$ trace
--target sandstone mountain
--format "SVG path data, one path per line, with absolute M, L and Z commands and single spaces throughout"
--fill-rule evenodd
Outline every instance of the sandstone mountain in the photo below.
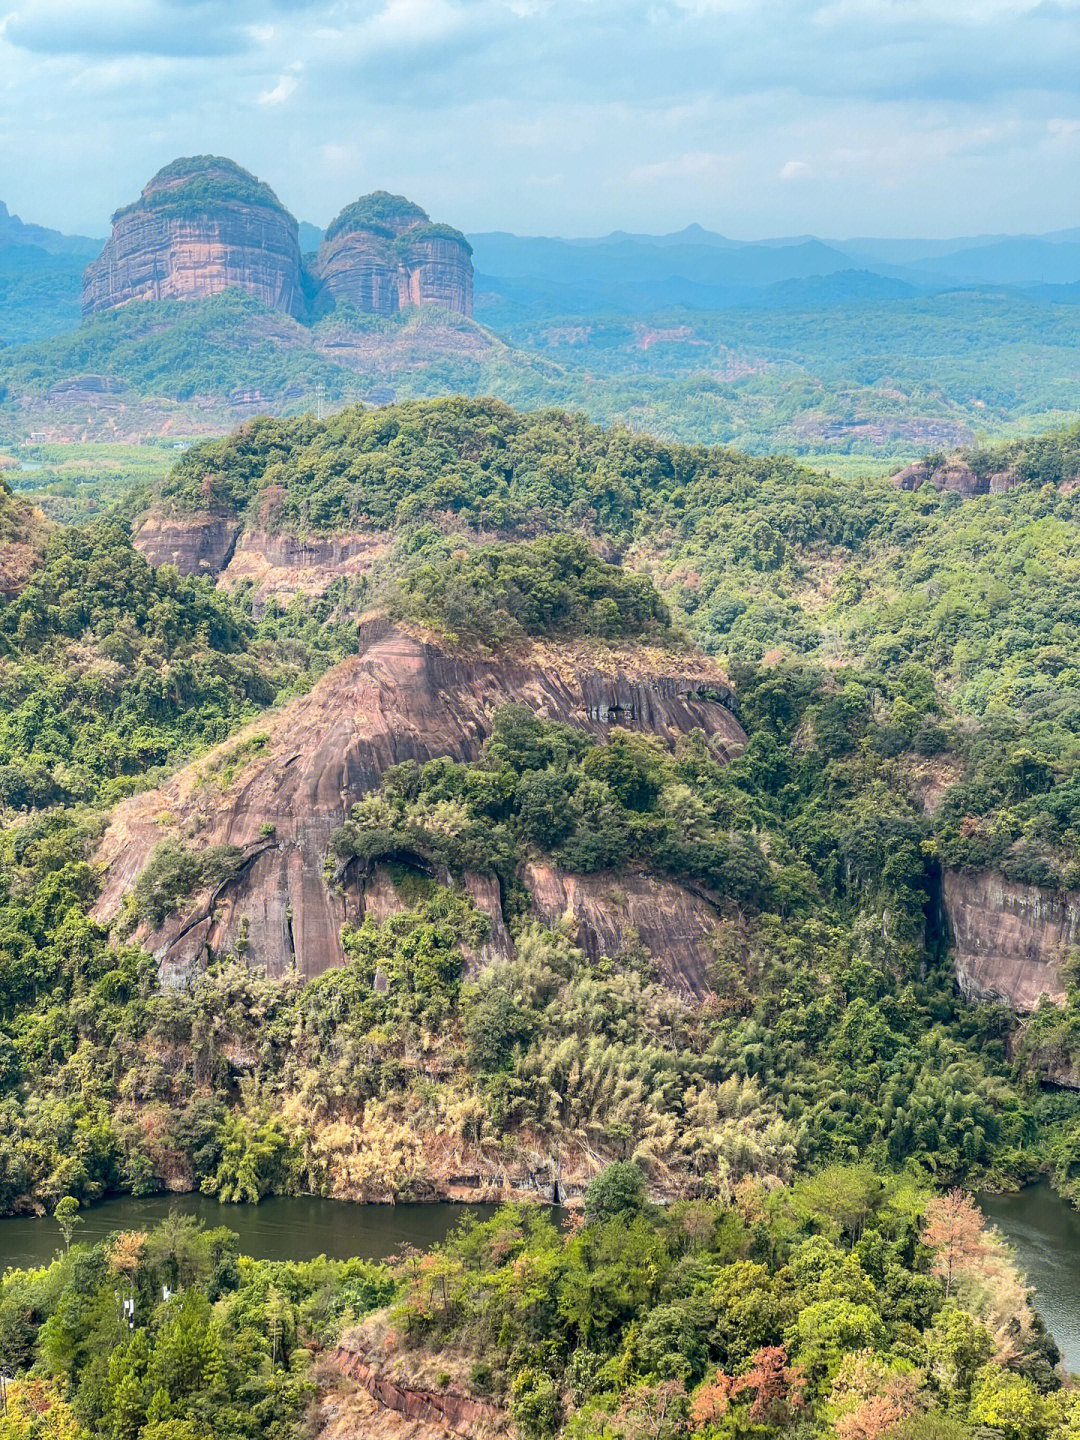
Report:
M 192 897 L 153 930 L 140 929 L 138 939 L 157 956 L 166 974 L 181 976 L 210 953 L 240 952 L 272 974 L 300 973 L 310 978 L 343 961 L 340 928 L 371 914 L 380 919 L 404 907 L 384 862 L 326 875 L 330 836 L 389 767 L 407 760 L 476 760 L 497 710 L 512 702 L 601 736 L 617 725 L 669 741 L 698 728 L 721 754 L 736 755 L 746 739 L 731 710 L 733 693 L 720 667 L 703 656 L 572 643 L 531 642 L 492 654 L 448 645 L 375 616 L 361 623 L 360 653 L 328 672 L 312 691 L 175 775 L 163 788 L 126 801 L 116 809 L 97 856 L 105 879 L 96 914 L 112 921 L 158 843 L 169 840 L 199 849 L 231 844 L 240 850 L 240 869 L 226 882 Z M 521 877 L 538 916 L 551 924 L 573 913 L 582 947 L 596 955 L 641 942 L 672 986 L 684 992 L 702 994 L 720 898 L 644 874 L 574 876 L 537 861 L 526 866 Z M 472 900 L 491 922 L 484 957 L 508 953 L 511 946 L 495 875 L 465 875 Z M 424 870 L 423 857 L 395 854 L 383 858 Z
M 924 461 L 914 462 L 899 471 L 891 478 L 898 489 L 916 490 L 927 483 L 937 490 L 956 493 L 966 497 L 982 494 L 1004 493 L 1023 481 L 1014 469 L 1006 468 L 987 474 L 978 474 L 962 456 L 952 456 L 937 463 Z
M 992 446 L 929 454 L 892 475 L 892 482 L 898 489 L 914 491 L 925 485 L 965 497 L 1003 494 L 1019 486 L 1052 486 L 1066 492 L 1080 484 L 1080 424 Z
M 82 309 L 86 316 L 136 300 L 203 299 L 237 286 L 272 308 L 298 315 L 304 305 L 297 223 L 269 187 L 227 158 L 202 156 L 177 159 L 153 176 L 137 200 L 114 214 L 112 235 L 99 257 L 85 271 Z
M 411 305 L 435 304 L 466 315 L 472 315 L 473 281 L 471 246 L 461 233 L 445 225 L 432 223 L 425 211 L 403 197 L 379 191 L 362 197 L 342 211 L 328 228 L 312 268 L 324 294 L 370 313 L 390 315 Z
M 377 191 L 347 206 L 328 229 L 309 276 L 303 269 L 297 223 L 266 184 L 229 159 L 212 156 L 178 158 L 155 175 L 135 202 L 115 212 L 111 238 L 84 274 L 82 309 L 85 317 L 137 300 L 202 300 L 234 287 L 247 292 L 271 309 L 299 317 L 307 310 L 307 295 L 314 294 L 316 309 L 323 314 L 340 300 L 367 314 L 391 315 L 409 307 L 434 304 L 467 316 L 472 314 L 473 284 L 471 248 L 462 233 L 431 221 L 423 209 L 404 198 Z

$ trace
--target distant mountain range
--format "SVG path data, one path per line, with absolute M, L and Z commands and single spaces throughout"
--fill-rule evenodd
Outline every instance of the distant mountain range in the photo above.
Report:
M 695 309 L 722 309 L 734 306 L 793 306 L 889 298 L 979 286 L 1075 286 L 1080 280 L 1080 228 L 1043 236 L 980 236 L 950 240 L 867 238 L 825 241 L 811 235 L 741 242 L 694 225 L 678 232 L 653 236 L 618 231 L 592 240 L 518 236 L 503 231 L 470 235 L 477 274 L 478 309 L 499 309 L 518 316 L 560 309 L 567 313 L 603 310 L 644 313 L 676 304 Z
M 10 213 L 4 203 L 0 200 L 0 249 L 10 246 L 35 247 L 50 254 L 82 257 L 87 261 L 99 253 L 104 243 L 102 239 L 66 235 L 61 232 L 35 224 L 23 222 L 18 216 Z
M 808 234 L 742 242 L 693 224 L 673 233 L 654 235 L 618 231 L 596 238 L 524 236 L 498 231 L 472 234 L 478 312 L 490 325 L 569 314 L 644 314 L 679 306 L 698 311 L 737 308 L 785 309 L 889 300 L 975 287 L 1016 287 L 1031 290 L 1043 299 L 1074 303 L 1080 298 L 1080 227 L 1044 235 L 989 235 L 936 239 L 875 238 L 823 239 Z M 105 242 L 24 222 L 0 203 L 0 271 L 12 295 L 20 288 L 15 276 L 56 274 L 58 262 L 74 269 L 94 258 Z M 300 249 L 306 253 L 317 249 L 325 233 L 318 225 L 300 223 Z M 55 316 L 41 315 L 47 333 L 54 333 L 71 315 L 66 291 L 63 305 Z

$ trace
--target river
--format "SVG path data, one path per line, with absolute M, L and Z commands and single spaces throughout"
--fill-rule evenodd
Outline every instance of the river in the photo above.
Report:
M 1055 1193 L 1045 1180 L 1014 1194 L 982 1194 L 977 1198 L 986 1218 L 998 1227 L 1014 1249 L 1020 1269 L 1035 1290 L 1035 1304 L 1057 1344 L 1068 1370 L 1080 1374 L 1080 1213 Z
M 320 1254 L 337 1259 L 357 1257 L 381 1261 L 406 1242 L 424 1250 L 442 1241 L 468 1212 L 483 1218 L 495 1212 L 495 1205 L 433 1204 L 353 1204 L 312 1197 L 269 1197 L 257 1205 L 232 1205 L 198 1194 L 144 1196 L 120 1196 L 84 1209 L 73 1239 L 92 1243 L 119 1229 L 148 1229 L 161 1222 L 171 1210 L 198 1218 L 209 1227 L 225 1225 L 239 1235 L 241 1252 L 259 1259 L 310 1259 Z M 0 1269 L 41 1265 L 51 1261 L 62 1244 L 58 1227 L 52 1218 L 0 1218 Z

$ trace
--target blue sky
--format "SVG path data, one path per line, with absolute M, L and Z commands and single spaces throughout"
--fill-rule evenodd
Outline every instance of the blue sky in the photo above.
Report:
M 809 232 L 827 236 L 973 234 L 986 231 L 1046 231 L 1080 224 L 1080 0 L 523 0 L 0 0 L 0 198 L 27 220 L 100 235 L 113 208 L 133 198 L 151 173 L 179 153 L 227 153 L 269 181 L 296 216 L 323 224 L 355 195 L 376 187 L 403 191 L 439 218 L 465 229 L 583 235 L 614 229 L 670 230 L 694 221 L 741 238 Z

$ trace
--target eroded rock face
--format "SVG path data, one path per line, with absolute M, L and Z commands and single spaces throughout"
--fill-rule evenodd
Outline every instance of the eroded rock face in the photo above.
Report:
M 1044 996 L 1061 1005 L 1066 999 L 1061 966 L 1068 950 L 1080 943 L 1080 892 L 1053 892 L 1040 887 L 1013 883 L 996 873 L 947 871 L 943 878 L 943 900 L 953 940 L 955 969 L 962 991 L 969 1000 L 998 999 L 1020 1012 L 1033 1011 Z
M 717 907 L 704 895 L 676 882 L 637 872 L 581 875 L 564 872 L 549 865 L 530 863 L 522 875 L 538 916 L 550 927 L 569 915 L 577 925 L 577 943 L 594 961 L 602 955 L 616 956 L 635 940 L 653 957 L 667 986 L 699 999 L 708 992 L 707 971 L 713 957 L 710 939 L 717 926 Z
M 219 586 L 229 589 L 244 581 L 252 581 L 264 597 L 273 596 L 286 605 L 297 593 L 321 595 L 335 579 L 363 574 L 370 569 L 374 561 L 392 549 L 392 537 L 389 533 L 348 532 L 327 536 L 310 536 L 302 539 L 288 532 L 275 532 L 260 527 L 243 531 L 225 562 L 218 566 Z
M 391 765 L 446 756 L 465 762 L 477 759 L 498 708 L 522 702 L 546 719 L 566 721 L 603 736 L 613 724 L 649 732 L 670 741 L 699 727 L 729 754 L 738 753 L 746 738 L 730 710 L 731 690 L 715 663 L 702 656 L 643 661 L 642 652 L 533 645 L 491 656 L 452 651 L 378 619 L 370 622 L 358 656 L 348 659 L 275 717 L 255 723 L 207 758 L 180 772 L 160 789 L 119 805 L 98 853 L 105 877 L 96 915 L 111 920 L 159 841 L 172 837 L 200 847 L 236 844 L 246 859 L 239 878 L 212 895 L 197 896 L 154 933 L 139 936 L 171 975 L 182 975 L 208 952 L 235 951 L 241 937 L 250 960 L 278 976 L 294 971 L 310 978 L 342 962 L 340 927 L 361 919 L 366 908 L 393 903 L 365 888 L 366 877 L 347 872 L 329 885 L 322 870 L 331 834 Z M 665 962 L 686 990 L 701 984 L 703 919 L 689 899 L 678 899 L 661 886 L 633 883 L 626 898 L 627 919 L 669 955 Z M 602 924 L 600 895 L 591 879 L 564 877 L 536 882 L 560 917 L 572 896 L 579 902 L 602 946 L 626 932 L 622 920 Z M 497 887 L 478 876 L 472 886 L 477 903 L 496 919 Z M 247 756 L 224 791 L 214 778 L 229 755 Z M 489 958 L 509 942 L 494 922 Z
M 219 575 L 232 557 L 241 524 L 236 517 L 210 513 L 164 515 L 153 511 L 143 521 L 132 537 L 134 546 L 152 566 L 168 564 L 175 566 L 181 575 Z
M 1007 468 L 988 475 L 975 473 L 965 460 L 954 456 L 934 468 L 921 461 L 908 465 L 892 476 L 892 482 L 898 489 L 916 491 L 924 484 L 929 484 L 938 490 L 956 493 L 966 498 L 978 495 L 1004 493 L 1023 483 L 1021 476 L 1014 470 Z
M 417 1423 L 424 1431 L 429 1425 L 444 1435 L 464 1437 L 468 1440 L 482 1440 L 507 1432 L 507 1416 L 494 1406 L 453 1389 L 435 1390 L 407 1384 L 382 1372 L 368 1357 L 340 1346 L 327 1353 L 326 1363 L 361 1386 L 377 1405 Z
M 95 314 L 135 300 L 163 301 L 207 298 L 235 286 L 247 291 L 268 307 L 299 315 L 304 306 L 297 224 L 270 189 L 230 160 L 203 156 L 174 161 L 148 183 L 138 201 L 115 214 L 111 239 L 85 272 L 82 299 L 83 315 Z
M 954 492 L 966 497 L 988 493 L 991 487 L 988 477 L 977 475 L 966 462 L 957 457 L 953 457 L 933 468 L 922 462 L 917 462 L 906 467 L 892 476 L 892 483 L 898 488 L 906 490 L 917 490 L 924 484 L 929 484 L 940 491 Z
M 377 192 L 350 205 L 329 226 L 312 268 L 326 295 L 368 313 L 391 315 L 409 306 L 435 304 L 465 315 L 473 314 L 473 271 L 470 246 L 463 235 L 447 226 L 433 225 L 424 211 L 403 197 Z

